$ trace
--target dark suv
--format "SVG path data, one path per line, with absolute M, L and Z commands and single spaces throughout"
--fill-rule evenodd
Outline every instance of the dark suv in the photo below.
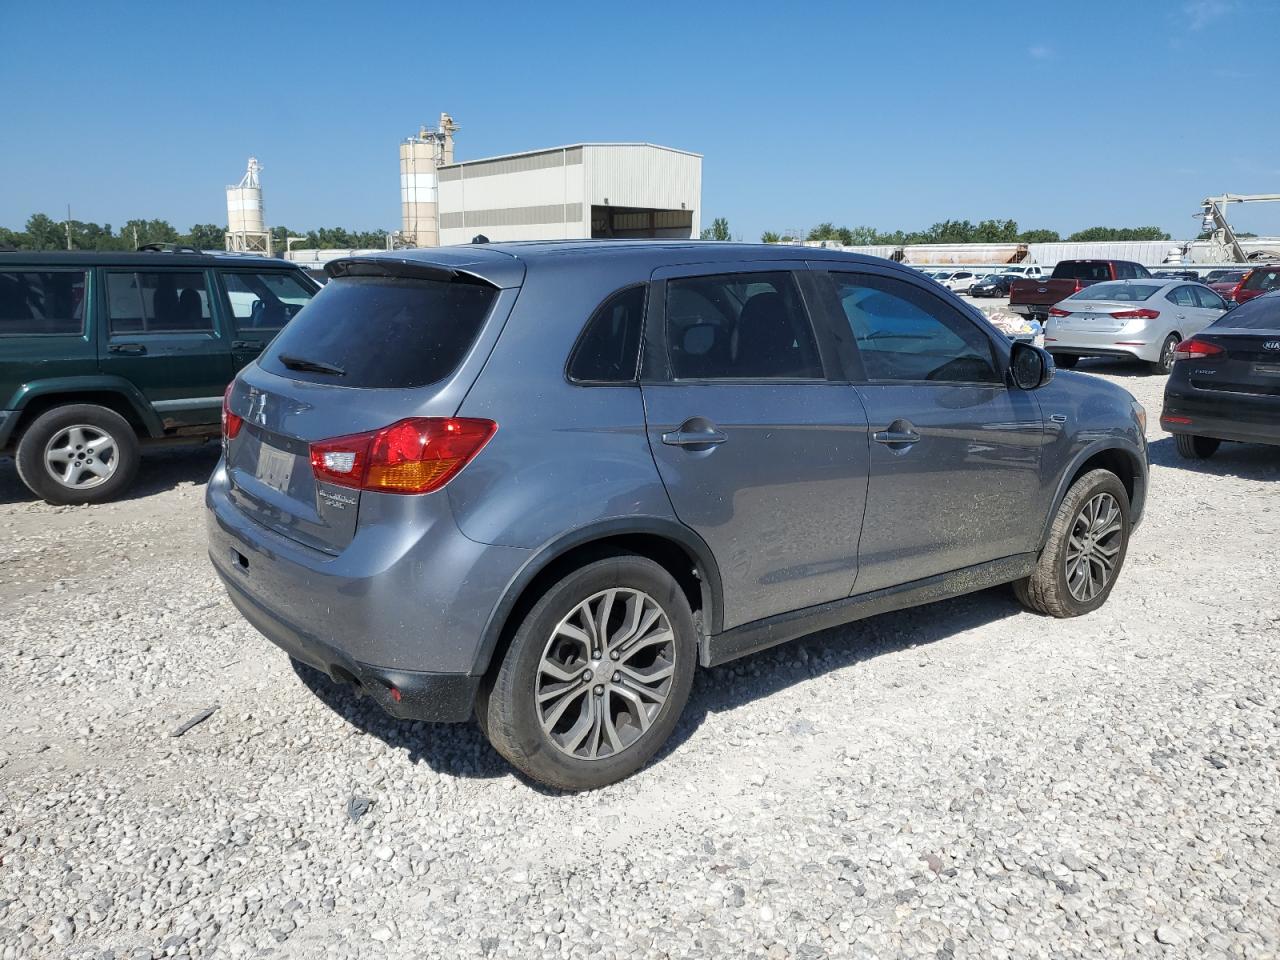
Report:
M 82 504 L 112 499 L 129 485 L 138 469 L 140 443 L 217 435 L 222 396 L 227 384 L 314 294 L 319 286 L 301 270 L 279 259 L 192 253 L 142 252 L 134 253 L 0 253 L 0 452 L 13 448 L 20 477 L 33 492 L 53 504 Z
M 1093 377 L 1055 373 L 1047 352 L 1003 337 L 979 312 L 911 269 L 882 260 L 818 249 L 687 242 L 574 241 L 445 248 L 334 261 L 326 287 L 228 391 L 224 456 L 207 488 L 210 558 L 244 617 L 293 657 L 365 692 L 396 717 L 456 721 L 475 714 L 497 750 L 533 778 L 565 789 L 601 786 L 637 770 L 674 730 L 698 666 L 713 666 L 825 627 L 1010 581 L 1028 607 L 1061 618 L 1096 610 L 1114 586 L 1148 486 L 1143 410 L 1125 390 Z

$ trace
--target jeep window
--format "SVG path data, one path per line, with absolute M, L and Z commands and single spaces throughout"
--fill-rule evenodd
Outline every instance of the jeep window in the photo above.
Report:
M 267 349 L 259 363 L 267 371 L 293 380 L 319 382 L 346 387 L 379 388 L 416 388 L 443 380 L 455 370 L 476 338 L 497 296 L 497 289 L 485 283 L 381 276 L 346 276 L 330 280 Z M 284 364 L 281 356 L 304 361 L 308 366 Z M 343 371 L 340 376 L 322 371 L 323 365 Z
M 574 350 L 568 366 L 568 375 L 571 380 L 582 383 L 631 383 L 636 380 L 647 286 L 637 285 L 615 293 L 606 299 L 590 318 Z
M 82 335 L 84 331 L 84 317 L 86 273 L 81 271 L 0 270 L 0 336 Z
M 295 276 L 283 271 L 242 272 L 223 271 L 222 275 L 236 331 L 257 330 L 276 330 L 283 327 L 315 294 Z
M 811 324 L 803 307 L 794 278 L 788 271 L 684 278 L 668 280 L 666 300 L 666 334 L 672 376 L 676 379 L 822 379 L 824 374 Z
M 928 293 L 902 281 L 878 276 L 851 274 L 832 274 L 839 300 L 854 335 L 868 381 L 1002 382 L 993 360 L 991 341 L 975 324 Z
M 111 335 L 125 335 L 167 333 L 212 333 L 212 321 L 208 295 L 203 272 L 163 272 L 134 273 L 112 272 L 108 274 L 109 323 Z

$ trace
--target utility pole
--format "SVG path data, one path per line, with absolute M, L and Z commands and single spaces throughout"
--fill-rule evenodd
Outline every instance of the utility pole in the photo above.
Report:
M 73 249 L 71 235 L 71 208 L 69 204 L 67 206 L 67 217 L 65 223 L 66 248 L 69 252 Z

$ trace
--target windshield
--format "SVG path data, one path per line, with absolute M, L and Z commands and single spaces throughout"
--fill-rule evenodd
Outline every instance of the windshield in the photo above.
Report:
M 1095 284 L 1071 295 L 1069 299 L 1086 300 L 1105 300 L 1127 302 L 1134 302 L 1147 300 L 1161 289 L 1161 285 L 1124 282 L 1107 282 Z

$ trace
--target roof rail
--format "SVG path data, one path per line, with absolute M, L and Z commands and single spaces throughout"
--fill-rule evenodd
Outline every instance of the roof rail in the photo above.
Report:
M 190 245 L 171 242 L 155 242 L 141 245 L 137 248 L 139 252 L 158 252 L 192 254 L 199 254 L 203 252 L 199 249 Z

